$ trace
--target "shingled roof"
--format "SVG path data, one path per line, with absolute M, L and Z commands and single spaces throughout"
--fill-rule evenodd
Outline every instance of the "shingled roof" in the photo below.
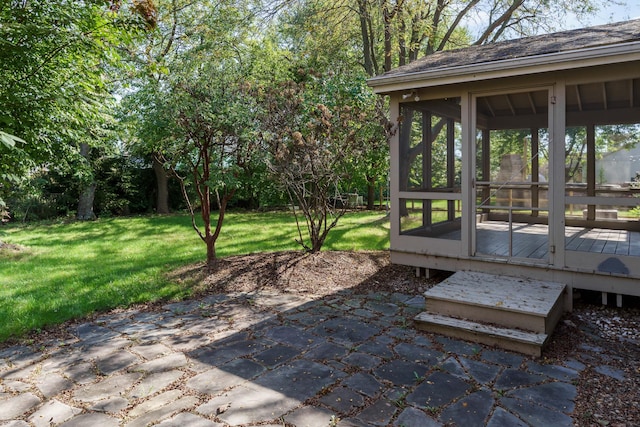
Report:
M 640 42 L 640 19 L 592 27 L 530 37 L 434 53 L 404 66 L 396 68 L 369 80 L 371 86 L 380 86 L 392 81 L 396 81 L 401 77 L 406 77 L 428 73 L 438 75 L 438 70 L 449 70 L 462 67 L 470 69 L 489 64 L 496 64 L 508 61 L 512 63 L 516 60 L 539 58 L 543 61 L 545 57 L 572 52 Z

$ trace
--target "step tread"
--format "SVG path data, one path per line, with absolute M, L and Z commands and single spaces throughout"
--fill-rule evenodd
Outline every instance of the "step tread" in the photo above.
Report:
M 548 338 L 548 334 L 523 331 L 515 329 L 504 328 L 446 316 L 424 312 L 417 315 L 414 320 L 420 323 L 433 324 L 462 330 L 472 332 L 476 334 L 482 334 L 501 338 L 506 340 L 542 346 Z
M 466 271 L 461 271 L 454 274 L 439 284 L 428 290 L 424 295 L 426 299 L 451 301 L 463 304 L 488 307 L 494 309 L 526 313 L 537 316 L 548 316 L 557 300 L 562 297 L 565 288 L 564 284 L 553 282 L 539 281 L 521 278 Z

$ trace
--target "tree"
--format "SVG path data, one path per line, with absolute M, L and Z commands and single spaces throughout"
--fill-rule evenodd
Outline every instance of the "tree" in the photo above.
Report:
M 207 264 L 210 269 L 216 266 L 216 243 L 223 225 L 227 206 L 240 186 L 239 177 L 241 168 L 251 162 L 251 156 L 257 151 L 250 145 L 255 143 L 252 100 L 247 94 L 249 86 L 245 82 L 247 73 L 245 64 L 252 64 L 247 59 L 243 29 L 252 24 L 240 2 L 190 2 L 174 0 L 162 3 L 173 17 L 166 22 L 161 19 L 159 26 L 170 22 L 170 32 L 152 34 L 144 51 L 154 53 L 143 58 L 143 65 L 131 92 L 124 101 L 124 107 L 131 107 L 129 114 L 138 130 L 133 132 L 140 142 L 138 150 L 152 154 L 178 178 L 192 218 L 192 226 L 207 248 Z M 174 41 L 159 45 L 164 33 Z M 212 213 L 217 209 L 217 219 L 212 222 Z M 154 68 L 158 73 L 149 73 Z M 193 201 L 194 194 L 198 202 Z
M 106 141 L 105 126 L 109 121 L 109 81 L 107 73 L 109 67 L 117 68 L 118 64 L 114 46 L 124 40 L 141 24 L 142 16 L 115 12 L 116 1 L 94 0 L 77 1 L 69 0 L 49 1 L 21 1 L 3 2 L 0 6 L 0 100 L 0 132 L 20 138 L 7 145 L 7 137 L 0 146 L 0 198 L 7 194 L 8 189 L 35 167 L 66 168 L 81 156 L 81 146 L 103 145 Z
M 234 83 L 225 75 L 207 73 L 194 80 L 179 82 L 172 91 L 171 108 L 175 113 L 174 145 L 165 150 L 165 156 L 173 171 L 180 181 L 182 190 L 191 215 L 193 228 L 206 245 L 207 251 L 207 264 L 209 268 L 215 268 L 217 259 L 215 246 L 223 224 L 227 206 L 237 189 L 237 166 L 241 161 L 246 147 L 250 142 L 250 130 L 249 98 L 244 95 L 243 88 Z M 190 200 L 188 188 L 189 184 L 193 186 L 198 198 L 202 228 L 197 224 L 195 206 Z M 212 229 L 211 215 L 214 202 L 218 210 L 218 216 Z M 190 177 L 180 175 L 180 167 L 188 172 Z
M 120 107 L 120 115 L 130 136 L 127 140 L 127 150 L 150 161 L 156 179 L 156 213 L 163 214 L 169 213 L 169 174 L 163 162 L 162 141 L 168 137 L 168 125 L 163 123 L 164 117 L 157 104 L 157 100 L 165 96 L 169 79 L 168 73 L 174 61 L 180 61 L 180 50 L 189 44 L 189 33 L 198 33 L 198 26 L 202 26 L 202 15 L 207 6 L 212 7 L 208 2 L 198 7 L 192 1 L 178 0 L 156 0 L 153 5 L 154 9 L 155 25 L 146 32 L 144 38 L 136 39 L 130 44 L 123 47 L 123 55 L 131 65 L 128 82 L 124 83 L 121 92 L 126 96 Z
M 299 82 L 291 80 L 282 83 L 278 86 L 264 89 L 261 120 L 263 128 L 262 137 L 269 153 L 269 167 L 275 179 L 288 194 L 293 207 L 299 234 L 298 243 L 311 253 L 320 251 L 328 234 L 346 212 L 347 200 L 341 200 L 341 194 L 348 188 L 354 167 L 362 153 L 364 139 L 360 137 L 364 129 L 362 125 L 364 112 L 357 101 L 357 93 L 350 92 L 340 79 L 333 76 L 325 77 L 299 69 Z M 304 219 L 304 228 L 299 219 L 298 210 Z

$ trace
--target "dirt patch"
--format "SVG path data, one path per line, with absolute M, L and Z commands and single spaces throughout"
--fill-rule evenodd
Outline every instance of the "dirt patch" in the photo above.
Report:
M 442 273 L 430 279 L 415 276 L 415 268 L 391 264 L 388 253 L 384 251 L 358 252 L 349 252 L 329 251 L 312 254 L 291 251 L 291 252 L 262 253 L 230 257 L 220 260 L 215 271 L 209 273 L 204 265 L 192 265 L 173 272 L 172 277 L 178 280 L 191 281 L 200 292 L 212 293 L 251 292 L 266 290 L 324 296 L 348 289 L 356 293 L 381 292 L 420 294 L 446 277 L 447 273 Z

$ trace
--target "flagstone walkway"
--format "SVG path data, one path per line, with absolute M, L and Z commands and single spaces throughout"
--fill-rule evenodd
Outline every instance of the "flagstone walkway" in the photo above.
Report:
M 202 299 L 169 304 L 156 311 L 129 310 L 103 316 L 72 328 L 73 338 L 63 342 L 47 342 L 32 346 L 13 346 L 0 349 L 0 426 L 128 426 L 196 427 L 265 425 L 282 426 L 485 426 L 571 426 L 576 390 L 574 383 L 584 365 L 573 359 L 558 365 L 547 365 L 523 356 L 413 330 L 410 319 L 424 308 L 424 298 L 401 294 L 356 295 L 346 292 L 318 299 L 288 294 L 269 293 L 208 296 Z

